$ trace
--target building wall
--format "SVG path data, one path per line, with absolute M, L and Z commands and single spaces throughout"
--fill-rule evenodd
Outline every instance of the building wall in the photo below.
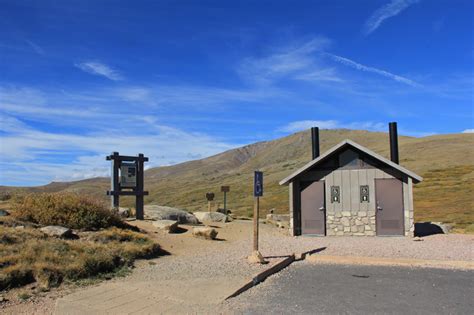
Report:
M 340 168 L 335 170 L 321 171 L 310 171 L 300 177 L 290 184 L 290 211 L 291 221 L 290 233 L 298 235 L 299 219 L 299 181 L 310 181 L 325 180 L 326 193 L 326 235 L 331 236 L 353 235 L 360 236 L 376 236 L 376 230 L 375 179 L 390 178 L 399 178 L 403 183 L 404 215 L 404 228 L 406 236 L 413 236 L 414 229 L 413 218 L 413 203 L 412 182 L 411 178 L 394 173 L 391 169 L 382 170 L 377 168 L 355 169 L 350 169 Z M 340 186 L 340 203 L 331 203 L 331 186 Z M 360 185 L 365 185 L 369 186 L 369 202 L 360 202 Z

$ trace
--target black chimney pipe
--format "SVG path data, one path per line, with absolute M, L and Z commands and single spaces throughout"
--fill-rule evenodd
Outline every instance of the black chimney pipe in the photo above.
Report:
M 397 164 L 399 164 L 399 159 L 398 140 L 397 123 L 395 122 L 390 122 L 389 125 L 389 129 L 390 147 L 390 151 L 391 161 Z
M 312 144 L 312 158 L 313 160 L 320 156 L 319 140 L 319 128 L 317 127 L 313 127 L 311 128 Z

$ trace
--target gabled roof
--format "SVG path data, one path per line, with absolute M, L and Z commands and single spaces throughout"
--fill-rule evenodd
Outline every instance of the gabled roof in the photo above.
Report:
M 303 173 L 312 167 L 317 165 L 324 161 L 330 157 L 344 147 L 352 147 L 356 149 L 389 166 L 412 178 L 416 184 L 424 179 L 422 177 L 397 164 L 362 146 L 350 140 L 346 139 L 333 147 L 317 158 L 311 161 L 284 179 L 279 182 L 280 185 L 286 185 L 296 177 Z

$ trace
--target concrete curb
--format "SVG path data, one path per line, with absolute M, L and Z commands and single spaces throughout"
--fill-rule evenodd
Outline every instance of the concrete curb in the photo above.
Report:
M 295 256 L 296 255 L 292 254 L 276 264 L 266 270 L 263 271 L 258 274 L 240 288 L 233 293 L 224 299 L 227 300 L 237 296 L 251 288 L 262 282 L 267 278 L 272 275 L 282 270 L 295 261 Z
M 313 263 L 328 264 L 362 265 L 396 266 L 410 267 L 429 268 L 454 269 L 469 270 L 474 270 L 474 262 L 470 261 L 458 261 L 436 260 L 409 259 L 403 258 L 393 258 L 371 257 L 345 256 L 312 255 L 306 258 L 306 261 Z

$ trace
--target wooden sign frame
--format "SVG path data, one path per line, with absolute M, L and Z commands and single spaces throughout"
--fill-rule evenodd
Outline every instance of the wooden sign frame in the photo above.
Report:
M 111 196 L 111 204 L 112 208 L 119 208 L 119 196 L 136 196 L 136 219 L 140 220 L 144 220 L 144 196 L 149 194 L 148 191 L 144 191 L 144 163 L 149 161 L 148 157 L 146 157 L 141 153 L 137 156 L 127 156 L 121 155 L 117 152 L 113 152 L 112 154 L 106 157 L 106 160 L 110 160 L 112 163 L 111 168 L 112 172 L 111 177 L 111 190 L 107 191 L 107 195 Z M 135 164 L 136 168 L 136 187 L 121 187 L 120 183 L 119 172 L 122 162 L 131 162 Z

